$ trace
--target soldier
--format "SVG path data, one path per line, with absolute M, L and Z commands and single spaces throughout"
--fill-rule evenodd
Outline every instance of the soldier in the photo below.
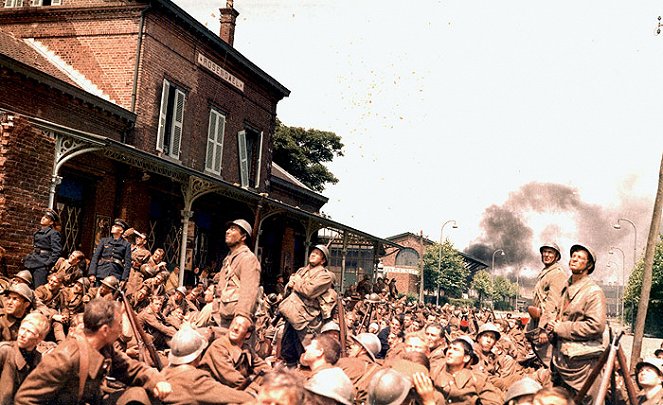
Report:
M 341 352 L 341 348 L 339 342 L 328 336 L 324 335 L 320 335 L 312 340 L 310 344 L 306 346 L 306 349 L 299 360 L 301 365 L 310 369 L 312 375 L 320 371 L 334 366 L 339 360 Z
M 444 333 L 443 328 L 440 324 L 434 323 L 429 323 L 424 329 L 424 333 L 430 352 L 429 357 L 431 368 L 435 368 L 444 361 L 446 344 L 443 333 Z
M 638 400 L 638 404 L 653 405 L 663 404 L 663 360 L 656 358 L 646 358 L 646 359 L 636 364 L 636 381 L 642 392 Z
M 216 380 L 232 388 L 257 390 L 256 385 L 260 383 L 261 376 L 271 370 L 270 366 L 256 354 L 254 350 L 247 342 L 252 332 L 252 321 L 242 316 L 236 316 L 226 334 L 215 340 L 210 346 L 203 357 L 201 367 L 209 371 Z
M 4 342 L 0 343 L 0 405 L 7 405 L 12 404 L 16 392 L 27 376 L 41 361 L 41 353 L 35 350 L 37 346 L 45 337 L 49 330 L 49 323 L 45 316 L 39 313 L 35 312 L 26 315 L 20 325 L 18 333 L 17 340 L 13 342 Z
M 166 271 L 167 263 L 163 260 L 165 252 L 162 248 L 157 248 L 151 256 L 146 263 L 140 266 L 140 272 L 143 276 L 143 280 L 146 280 L 156 276 L 160 271 Z
M 316 404 L 334 405 L 335 404 L 352 405 L 354 398 L 354 389 L 351 381 L 339 367 L 332 367 L 321 370 L 310 378 L 305 384 L 305 388 L 310 396 L 306 402 Z
M 34 250 L 24 258 L 23 264 L 33 274 L 35 288 L 41 285 L 46 284 L 49 271 L 55 264 L 61 254 L 62 247 L 61 234 L 55 229 L 60 219 L 58 214 L 53 209 L 47 209 L 40 220 L 40 224 L 41 228 L 33 234 L 33 246 Z
M 363 299 L 365 295 L 367 295 L 373 292 L 373 288 L 372 284 L 370 280 L 370 276 L 369 274 L 365 274 L 363 278 L 358 284 L 356 290 L 359 295 Z
M 268 373 L 265 377 L 264 381 L 257 394 L 255 402 L 256 405 L 298 405 L 306 403 L 305 398 L 305 391 L 303 387 L 302 380 L 295 372 L 286 369 L 282 369 Z
M 334 274 L 325 268 L 329 255 L 328 249 L 323 245 L 316 245 L 310 252 L 307 266 L 301 268 L 291 276 L 287 286 L 290 290 L 290 294 L 280 303 L 279 310 L 286 321 L 282 341 L 281 355 L 287 364 L 295 364 L 303 352 L 303 347 L 309 343 L 314 334 L 318 333 L 322 325 L 323 317 L 319 300 L 333 285 L 335 278 Z
M 143 327 L 146 333 L 154 339 L 153 342 L 156 348 L 161 350 L 166 348 L 170 339 L 174 336 L 177 331 L 177 329 L 168 323 L 164 317 L 161 310 L 163 306 L 164 300 L 164 296 L 150 296 L 150 304 L 138 314 L 137 319 L 141 327 Z
M 110 301 L 114 300 L 114 294 L 119 286 L 119 282 L 117 278 L 111 275 L 104 278 L 101 282 L 98 288 L 91 289 L 90 295 L 95 298 L 102 298 Z
M 252 236 L 252 228 L 246 220 L 238 219 L 229 223 L 225 235 L 225 242 L 230 250 L 223 263 L 219 276 L 219 282 L 217 286 L 218 308 L 215 315 L 215 320 L 221 328 L 228 328 L 235 317 L 242 317 L 252 322 L 257 303 L 261 271 L 259 261 L 247 245 L 250 241 Z
M 206 371 L 197 368 L 200 362 L 202 353 L 207 346 L 207 341 L 197 332 L 187 326 L 176 333 L 170 343 L 171 350 L 169 354 L 169 366 L 161 373 L 174 389 L 162 400 L 163 404 L 171 405 L 245 403 L 250 402 L 253 398 L 250 394 L 229 387 L 218 382 Z
M 24 284 L 28 286 L 30 288 L 32 288 L 33 282 L 33 278 L 31 273 L 27 270 L 22 270 L 15 274 L 10 283 L 11 284 L 13 285 L 18 284 Z
M 42 360 L 35 370 L 30 374 L 18 390 L 15 399 L 15 404 L 51 404 L 100 403 L 102 396 L 101 385 L 108 375 L 130 385 L 140 385 L 151 390 L 156 397 L 162 399 L 172 391 L 171 385 L 162 378 L 156 369 L 150 368 L 143 363 L 131 359 L 121 352 L 116 351 L 112 346 L 122 331 L 122 320 L 121 307 L 115 302 L 98 299 L 94 299 L 86 306 L 84 316 L 84 335 L 68 339 Z
M 535 394 L 543 388 L 539 383 L 530 378 L 525 377 L 511 385 L 506 392 L 505 405 L 531 405 Z
M 35 300 L 33 291 L 25 284 L 14 284 L 4 291 L 4 306 L 3 311 L 0 315 L 0 334 L 3 341 L 12 341 L 17 339 L 19 329 L 21 321 L 25 317 Z
M 504 402 L 500 391 L 493 386 L 482 373 L 473 372 L 470 367 L 478 362 L 478 358 L 472 347 L 473 343 L 469 337 L 463 336 L 452 341 L 447 349 L 445 364 L 432 372 L 431 374 L 435 387 L 442 392 L 446 403 L 455 404 L 467 404 L 480 403 L 486 405 L 499 405 Z
M 131 260 L 131 246 L 122 236 L 123 232 L 130 227 L 123 219 L 115 219 L 111 229 L 111 236 L 102 238 L 96 248 L 91 260 L 89 270 L 89 274 L 93 276 L 98 280 L 111 275 L 115 276 L 119 280 L 126 280 L 130 273 L 132 263 Z
M 348 352 L 348 356 L 338 360 L 337 366 L 341 368 L 351 380 L 356 390 L 356 401 L 359 403 L 366 401 L 368 397 L 368 386 L 373 375 L 382 368 L 376 361 L 376 355 L 381 351 L 381 345 L 379 340 L 376 335 L 368 333 L 361 333 L 356 336 L 350 336 L 353 341 Z
M 568 277 L 566 272 L 559 263 L 561 256 L 561 252 L 559 247 L 555 242 L 550 242 L 540 246 L 541 259 L 544 266 L 539 275 L 534 290 L 533 305 L 527 308 L 531 318 L 526 327 L 528 339 L 533 342 L 533 348 L 545 367 L 550 367 L 552 349 L 545 328 L 549 321 L 553 319 L 557 308 L 561 300 L 561 292 L 565 284 Z
M 149 250 L 145 248 L 146 240 L 147 242 L 146 236 L 133 228 L 129 228 L 123 233 L 123 237 L 130 243 L 131 257 L 131 268 L 127 284 L 127 293 L 130 294 L 137 290 L 141 285 L 143 281 L 143 275 L 140 270 L 141 266 L 147 263 L 151 255 Z
M 368 403 L 375 405 L 386 405 L 410 403 L 405 400 L 412 389 L 412 382 L 403 374 L 391 368 L 388 368 L 377 371 L 372 378 L 368 388 Z
M 53 334 L 57 343 L 62 342 L 66 336 L 64 329 L 62 316 L 60 314 L 64 306 L 65 299 L 62 287 L 62 280 L 59 274 L 53 273 L 49 275 L 47 284 L 37 287 L 34 294 L 36 299 L 41 301 L 42 305 L 38 309 L 52 321 Z
M 83 275 L 78 265 L 85 259 L 83 252 L 77 250 L 72 252 L 67 259 L 63 258 L 59 258 L 53 267 L 52 272 L 58 275 L 62 281 L 64 285 L 69 286 L 75 282 L 79 278 L 83 276 Z

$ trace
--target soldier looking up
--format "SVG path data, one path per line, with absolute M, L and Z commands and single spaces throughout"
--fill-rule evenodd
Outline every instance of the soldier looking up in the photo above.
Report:
M 35 288 L 46 283 L 48 273 L 55 264 L 61 254 L 62 248 L 62 238 L 60 233 L 55 228 L 58 224 L 60 219 L 58 214 L 53 209 L 47 209 L 40 220 L 40 229 L 33 234 L 33 251 L 24 258 L 23 264 L 33 275 Z
M 131 257 L 131 245 L 122 236 L 123 232 L 129 228 L 128 224 L 122 219 L 115 219 L 111 229 L 111 236 L 102 238 L 97 246 L 90 262 L 89 273 L 97 279 L 102 279 L 110 275 L 114 276 L 119 280 L 126 280 L 129 276 L 132 264 Z

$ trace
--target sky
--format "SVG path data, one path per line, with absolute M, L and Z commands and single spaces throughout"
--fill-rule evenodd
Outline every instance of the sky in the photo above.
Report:
M 429 239 L 439 240 L 443 222 L 456 219 L 459 228 L 444 227 L 444 235 L 460 250 L 477 253 L 483 260 L 493 251 L 503 247 L 507 255 L 497 258 L 496 267 L 508 272 L 536 267 L 538 246 L 547 238 L 559 241 L 567 261 L 569 246 L 578 241 L 597 247 L 599 277 L 612 282 L 621 277 L 622 255 L 607 255 L 611 245 L 624 250 L 626 269 L 632 267 L 634 235 L 630 224 L 623 222 L 621 231 L 611 226 L 619 217 L 632 220 L 636 228 L 636 258 L 642 254 L 647 239 L 663 149 L 663 35 L 656 35 L 657 17 L 663 14 L 663 4 L 655 1 L 560 1 L 556 2 L 463 0 L 400 2 L 389 0 L 373 1 L 235 0 L 234 7 L 239 12 L 234 47 L 291 91 L 291 95 L 278 104 L 278 115 L 283 124 L 336 132 L 345 144 L 344 155 L 327 165 L 340 181 L 322 193 L 330 199 L 322 210 L 335 220 L 380 237 L 421 230 Z M 223 0 L 174 0 L 182 8 L 218 34 L 218 8 L 226 5 Z

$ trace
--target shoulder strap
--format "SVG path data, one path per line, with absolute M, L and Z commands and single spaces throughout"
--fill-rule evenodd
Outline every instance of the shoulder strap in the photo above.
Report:
M 79 380 L 78 399 L 79 403 L 82 400 L 89 367 L 89 359 L 88 346 L 87 342 L 85 342 L 83 337 L 77 335 L 76 338 L 79 350 Z
M 373 372 L 379 367 L 378 364 L 374 363 L 369 367 L 366 364 L 365 369 L 365 371 L 363 375 L 357 382 L 356 386 L 358 386 L 359 387 L 362 382 L 372 377 Z

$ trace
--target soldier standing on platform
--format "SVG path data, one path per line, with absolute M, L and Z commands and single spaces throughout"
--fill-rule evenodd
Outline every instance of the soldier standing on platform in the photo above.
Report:
M 218 298 L 215 302 L 214 318 L 220 327 L 228 328 L 236 317 L 244 317 L 252 323 L 257 303 L 261 269 L 259 261 L 247 245 L 252 235 L 252 228 L 246 220 L 238 219 L 229 223 L 225 235 L 225 242 L 230 250 L 224 261 L 219 276 L 219 281 L 216 294 Z
M 61 254 L 62 248 L 61 234 L 54 227 L 60 220 L 59 216 L 53 209 L 48 209 L 44 214 L 40 220 L 40 229 L 33 235 L 33 244 L 34 250 L 24 258 L 23 264 L 33 275 L 35 288 L 47 283 L 47 276 L 52 267 L 54 266 Z
M 89 271 L 90 275 L 94 276 L 96 280 L 102 279 L 110 275 L 114 276 L 119 280 L 126 280 L 129 276 L 132 264 L 131 259 L 131 245 L 122 236 L 123 232 L 129 228 L 128 224 L 121 219 L 115 219 L 111 229 L 111 236 L 102 238 L 96 248 L 91 260 Z

